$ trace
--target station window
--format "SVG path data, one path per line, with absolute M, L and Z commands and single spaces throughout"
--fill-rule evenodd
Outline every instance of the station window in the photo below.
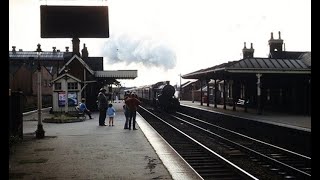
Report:
M 244 98 L 245 96 L 245 88 L 244 84 L 241 84 L 240 91 L 240 98 Z
M 229 84 L 228 91 L 229 98 L 232 98 L 233 97 L 232 92 L 233 84 Z
M 77 82 L 71 82 L 69 83 L 68 84 L 68 90 L 74 90 L 78 89 L 77 84 Z
M 57 90 L 61 90 L 61 83 L 55 83 L 54 85 L 54 89 Z

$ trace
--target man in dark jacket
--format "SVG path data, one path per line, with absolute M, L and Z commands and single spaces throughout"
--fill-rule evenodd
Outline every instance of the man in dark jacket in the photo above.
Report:
M 97 97 L 99 113 L 99 126 L 106 126 L 105 123 L 106 116 L 106 112 L 108 105 L 108 101 L 105 95 L 106 90 L 103 88 L 101 88 L 99 93 Z

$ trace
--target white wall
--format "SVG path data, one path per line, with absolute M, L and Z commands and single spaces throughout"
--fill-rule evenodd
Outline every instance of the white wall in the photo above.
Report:
M 65 107 L 63 106 L 59 106 L 58 103 L 58 93 L 60 92 L 64 92 L 67 87 L 66 86 L 65 80 L 66 79 L 62 78 L 54 82 L 57 83 L 61 83 L 61 89 L 63 89 L 59 91 L 55 91 L 54 88 L 55 87 L 54 85 L 52 86 L 53 92 L 53 111 L 56 112 L 63 112 L 65 111 Z M 78 85 L 77 90 L 72 90 L 72 92 L 77 92 L 77 97 L 78 103 L 81 102 L 81 92 L 80 94 L 81 86 L 79 82 Z M 68 112 L 75 111 L 75 106 L 69 106 L 68 108 Z M 67 82 L 78 82 L 70 77 L 68 80 L 67 78 Z M 68 92 L 70 91 L 69 89 Z

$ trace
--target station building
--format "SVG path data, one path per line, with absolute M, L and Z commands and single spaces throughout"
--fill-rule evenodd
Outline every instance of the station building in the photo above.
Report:
M 100 88 L 106 88 L 108 93 L 110 100 L 114 94 L 119 93 L 114 90 L 120 91 L 121 86 L 118 80 L 121 79 L 135 79 L 137 76 L 137 70 L 118 70 L 112 71 L 104 70 L 103 61 L 103 57 L 90 57 L 87 48 L 84 43 L 80 55 L 79 48 L 79 42 L 73 42 L 73 52 L 70 52 L 67 46 L 64 52 L 62 52 L 54 47 L 52 51 L 42 51 L 39 43 L 36 51 L 30 51 L 16 50 L 16 46 L 13 46 L 11 51 L 9 51 L 9 89 L 12 91 L 22 91 L 25 97 L 24 104 L 31 107 L 37 107 L 37 75 L 38 71 L 37 69 L 39 66 L 41 70 L 42 106 L 51 106 L 54 104 L 60 104 L 60 109 L 63 109 L 64 105 L 59 102 L 59 98 L 53 98 L 53 94 L 59 94 L 61 98 L 66 91 L 63 87 L 67 87 L 67 94 L 77 102 L 81 101 L 82 97 L 86 99 L 87 107 L 92 110 L 96 110 L 97 108 L 96 102 L 98 93 Z M 73 106 L 69 107 L 70 111 L 75 109 Z M 61 82 L 67 82 L 66 86 L 62 85 Z M 66 79 L 66 81 L 62 81 L 61 78 Z
M 225 110 L 227 105 L 233 106 L 233 110 L 236 110 L 237 104 L 241 99 L 244 103 L 244 110 L 247 111 L 247 107 L 256 108 L 259 115 L 265 110 L 285 112 L 297 114 L 302 114 L 311 115 L 311 52 L 286 51 L 284 48 L 283 40 L 279 31 L 279 36 L 276 40 L 271 32 L 271 37 L 268 42 L 270 49 L 268 57 L 254 57 L 254 51 L 252 42 L 250 48 L 247 48 L 245 42 L 242 50 L 243 54 L 243 58 L 239 60 L 234 60 L 211 67 L 186 74 L 181 77 L 185 79 L 196 79 L 198 84 L 200 83 L 199 89 L 189 88 L 185 90 L 185 100 L 192 100 L 190 89 L 193 91 L 200 91 L 200 98 L 201 106 L 204 102 L 208 105 L 211 101 L 216 108 L 218 104 L 223 104 Z M 194 85 L 194 87 L 199 85 Z

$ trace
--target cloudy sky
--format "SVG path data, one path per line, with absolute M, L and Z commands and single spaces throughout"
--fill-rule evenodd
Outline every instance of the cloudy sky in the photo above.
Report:
M 58 39 L 40 38 L 40 5 L 104 5 L 109 7 L 109 26 L 110 38 L 96 39 L 80 38 L 80 50 L 86 44 L 90 56 L 104 56 L 104 70 L 138 70 L 138 77 L 134 80 L 128 80 L 120 81 L 126 86 L 134 86 L 149 85 L 161 81 L 170 81 L 173 85 L 181 83 L 179 74 L 185 74 L 226 62 L 241 59 L 243 45 L 245 41 L 248 48 L 253 42 L 254 57 L 267 57 L 269 49 L 268 42 L 271 32 L 275 33 L 273 38 L 278 38 L 278 31 L 281 31 L 281 37 L 284 41 L 286 51 L 311 51 L 311 0 L 225 0 L 221 1 L 209 0 L 9 0 L 9 51 L 14 45 L 18 49 L 22 49 L 26 51 L 32 51 L 36 49 L 39 42 L 42 46 L 42 50 L 51 52 L 53 45 L 63 52 L 68 45 L 72 51 L 71 39 Z M 182 78 L 182 83 L 187 81 Z

